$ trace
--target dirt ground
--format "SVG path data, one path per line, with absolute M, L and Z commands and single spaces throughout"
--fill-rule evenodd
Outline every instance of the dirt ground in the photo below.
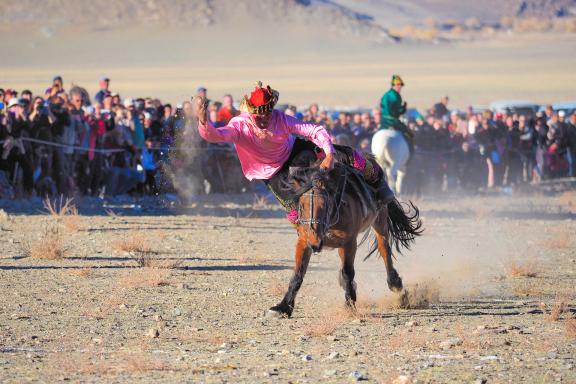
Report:
M 336 382 L 425 383 L 576 382 L 576 294 L 576 194 L 570 193 L 552 197 L 487 197 L 429 199 L 415 202 L 421 209 L 426 231 L 413 249 L 398 257 L 395 264 L 407 287 L 412 309 L 398 309 L 396 295 L 387 290 L 384 264 L 378 256 L 361 262 L 368 246 L 361 247 L 357 260 L 358 310 L 354 315 L 343 309 L 343 292 L 336 281 L 339 263 L 336 251 L 327 250 L 314 256 L 291 319 L 266 319 L 265 311 L 281 299 L 291 273 L 295 232 L 276 206 L 248 195 L 208 197 L 185 209 L 167 201 L 117 199 L 113 201 L 83 200 L 78 203 L 79 214 L 48 215 L 40 202 L 1 202 L 0 227 L 0 381 L 7 383 L 38 382 L 244 382 Z

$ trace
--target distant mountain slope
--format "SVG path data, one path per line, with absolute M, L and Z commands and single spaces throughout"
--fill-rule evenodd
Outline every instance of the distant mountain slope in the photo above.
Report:
M 576 15 L 576 0 L 484 0 L 480 1 L 462 0 L 405 0 L 401 1 L 389 0 L 335 0 L 333 1 L 353 11 L 370 15 L 377 24 L 388 26 L 432 18 L 442 21 L 452 19 L 463 21 L 474 16 L 482 22 L 489 23 L 497 22 L 503 17 L 544 17 L 549 18 Z
M 260 23 L 271 23 L 279 28 L 286 26 L 305 30 L 311 26 L 331 34 L 351 36 L 360 36 L 365 40 L 380 42 L 392 40 L 388 29 L 406 25 L 421 25 L 427 21 L 433 20 L 440 23 L 449 21 L 462 22 L 474 17 L 480 25 L 498 23 L 504 16 L 514 18 L 524 17 L 553 18 L 576 15 L 576 0 L 404 0 L 400 2 L 393 0 L 122 0 L 111 1 L 77 0 L 17 0 L 19 1 L 0 1 L 0 24 L 8 25 L 21 24 L 58 28 L 72 25 L 91 30 L 113 29 L 132 26 L 161 25 L 185 26 L 190 28 L 225 27 L 231 24 L 256 25 Z
M 385 28 L 373 23 L 370 16 L 361 14 L 349 8 L 330 1 L 284 0 L 121 0 L 106 2 L 87 0 L 45 0 L 40 2 L 36 0 L 21 0 L 14 2 L 0 2 L 0 23 L 11 25 L 22 23 L 54 27 L 79 26 L 89 29 L 109 29 L 151 24 L 164 25 L 179 25 L 194 28 L 212 26 L 217 28 L 235 24 L 256 25 L 260 23 L 268 23 L 281 27 L 288 24 L 292 27 L 304 28 L 308 26 L 323 27 L 328 31 L 337 32 L 347 35 L 361 34 L 379 41 L 388 39 Z

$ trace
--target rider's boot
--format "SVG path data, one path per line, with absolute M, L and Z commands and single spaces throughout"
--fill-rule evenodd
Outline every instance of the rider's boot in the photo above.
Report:
M 387 206 L 395 197 L 394 193 L 390 188 L 385 178 L 383 170 L 373 157 L 363 157 L 359 152 L 355 151 L 354 154 L 354 167 L 362 171 L 365 179 L 368 183 L 375 191 L 374 195 L 377 205 L 382 206 Z M 361 168 L 357 166 L 357 163 L 361 163 Z

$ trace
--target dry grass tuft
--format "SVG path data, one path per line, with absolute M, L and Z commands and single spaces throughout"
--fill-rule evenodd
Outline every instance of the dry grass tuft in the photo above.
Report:
M 75 269 L 68 271 L 69 275 L 78 277 L 87 278 L 95 276 L 94 268 L 86 267 L 85 268 Z
M 141 269 L 133 269 L 123 274 L 120 278 L 117 285 L 121 288 L 137 288 L 152 287 L 165 286 L 170 284 L 169 279 L 170 275 L 170 271 L 166 269 L 162 269 L 145 267 Z
M 112 245 L 114 250 L 131 254 L 142 253 L 147 253 L 151 252 L 151 246 L 149 245 L 147 237 L 141 232 L 137 231 L 131 231 L 121 239 L 114 241 Z
M 537 269 L 537 263 L 535 259 L 530 259 L 530 260 L 522 262 L 515 260 L 511 260 L 504 266 L 508 277 L 525 277 L 534 278 L 538 276 L 539 272 Z
M 512 292 L 517 295 L 519 296 L 532 297 L 537 296 L 541 296 L 543 293 L 542 289 L 540 288 L 532 282 L 523 281 L 523 282 L 516 285 L 512 288 Z
M 64 258 L 69 250 L 69 248 L 64 245 L 64 240 L 59 228 L 55 225 L 50 227 L 46 228 L 42 236 L 37 240 L 29 242 L 23 244 L 23 252 L 25 257 L 40 259 L 56 260 Z
M 66 229 L 72 232 L 77 232 L 83 228 L 82 220 L 78 213 L 78 209 L 74 206 L 70 206 L 67 213 L 61 219 L 63 224 Z
M 60 218 L 68 214 L 70 209 L 75 206 L 72 198 L 66 198 L 65 201 L 62 195 L 57 199 L 51 200 L 50 198 L 46 197 L 43 202 L 43 206 L 48 212 L 51 216 L 55 216 Z
M 114 241 L 112 245 L 114 250 L 120 252 L 129 254 L 139 267 L 160 268 L 167 268 L 176 267 L 176 263 L 169 264 L 166 260 L 161 260 L 157 258 L 158 253 L 152 250 L 149 240 L 142 232 L 136 231 L 131 231 L 121 239 Z
M 152 251 L 146 251 L 138 250 L 133 252 L 130 252 L 130 254 L 139 267 L 152 268 L 157 267 L 157 254 Z
M 571 317 L 565 321 L 565 328 L 566 336 L 571 340 L 576 340 L 576 319 L 572 317 Z
M 44 207 L 51 216 L 59 220 L 67 230 L 74 232 L 79 231 L 82 227 L 82 221 L 78 213 L 78 210 L 74 203 L 74 200 L 70 198 L 63 199 L 63 195 L 59 197 L 61 198 L 52 200 L 48 197 L 44 199 L 43 204 Z
M 568 304 L 571 298 L 569 294 L 563 293 L 558 293 L 555 297 L 554 303 L 552 305 L 549 313 L 545 315 L 547 321 L 557 321 L 561 318 L 562 314 L 568 311 Z M 544 308 L 543 310 L 545 313 L 546 311 Z
M 108 216 L 112 218 L 115 218 L 120 216 L 121 215 L 115 212 L 111 209 L 106 209 L 105 211 Z

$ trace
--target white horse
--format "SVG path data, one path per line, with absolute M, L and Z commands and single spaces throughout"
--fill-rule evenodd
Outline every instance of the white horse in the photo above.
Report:
M 397 195 L 403 193 L 403 181 L 406 171 L 406 165 L 410 156 L 410 152 L 409 147 L 402 133 L 393 129 L 381 129 L 374 134 L 371 145 L 371 150 L 380 166 L 385 170 L 389 185 Z

